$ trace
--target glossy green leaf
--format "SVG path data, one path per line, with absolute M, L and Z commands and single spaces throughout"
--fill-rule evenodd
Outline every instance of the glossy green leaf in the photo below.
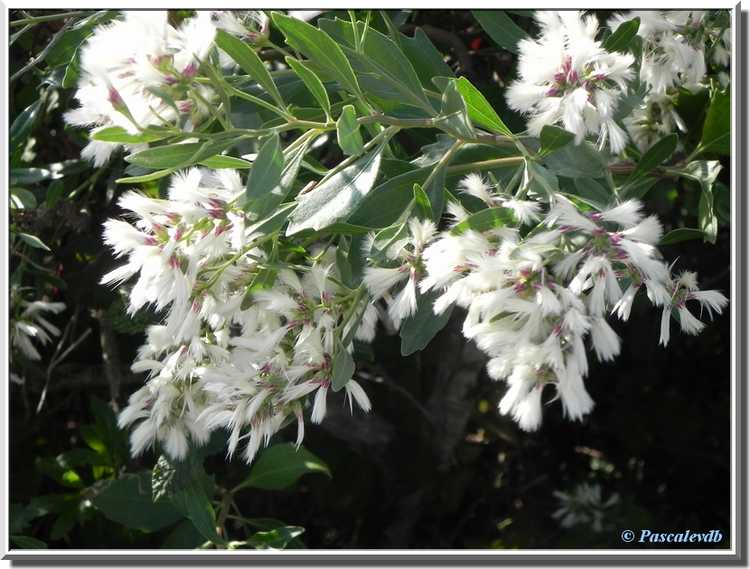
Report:
M 512 136 L 512 133 L 489 103 L 482 93 L 465 77 L 460 77 L 456 82 L 456 86 L 466 105 L 470 119 L 479 126 L 488 130 L 507 136 Z
M 400 328 L 401 346 L 401 356 L 407 356 L 425 348 L 438 332 L 443 329 L 448 322 L 453 310 L 453 304 L 439 316 L 434 313 L 433 304 L 440 294 L 432 291 L 427 294 L 419 294 L 416 313 L 404 320 Z
M 10 202 L 10 209 L 32 209 L 37 207 L 37 201 L 35 195 L 30 191 L 24 188 L 14 186 L 10 188 L 9 192 Z
M 266 490 L 278 490 L 288 488 L 294 484 L 305 474 L 320 473 L 332 477 L 329 467 L 318 457 L 303 447 L 296 448 L 293 444 L 283 443 L 271 446 L 262 451 L 251 467 L 249 478 L 241 486 L 250 487 Z
M 452 79 L 447 82 L 442 94 L 440 115 L 434 120 L 437 127 L 459 138 L 473 138 L 474 134 L 474 130 L 468 115 L 467 106 L 457 86 L 457 80 Z
M 39 98 L 21 112 L 13 121 L 10 127 L 9 134 L 9 150 L 12 151 L 21 146 L 30 132 L 35 122 L 40 110 L 43 99 Z
M 577 192 L 577 195 L 592 206 L 601 211 L 611 205 L 614 199 L 614 194 L 594 179 L 588 178 L 578 178 L 574 181 Z
M 730 123 L 731 115 L 731 95 L 729 89 L 717 90 L 713 93 L 702 131 L 701 144 L 704 151 L 722 154 L 729 155 L 731 142 L 731 127 Z
M 678 138 L 677 134 L 671 134 L 661 139 L 655 143 L 644 153 L 628 180 L 634 180 L 646 174 L 652 170 L 658 167 L 673 154 L 677 146 Z
M 158 170 L 144 175 L 120 178 L 116 179 L 114 183 L 121 184 L 138 184 L 163 178 L 173 173 L 176 169 L 164 169 L 162 170 Z
M 528 34 L 523 30 L 502 10 L 473 10 L 472 13 L 481 26 L 494 41 L 502 48 L 513 53 L 519 54 L 518 42 L 528 37 Z
M 91 499 L 92 503 L 109 519 L 128 528 L 140 530 L 146 532 L 153 532 L 175 523 L 182 516 L 168 501 L 153 502 L 151 488 L 151 471 L 145 471 L 138 474 L 125 474 L 116 479 L 103 481 L 94 486 Z
M 388 179 L 374 188 L 354 211 L 347 221 L 353 224 L 376 228 L 385 228 L 395 222 L 408 206 L 413 197 L 412 190 L 415 183 L 423 184 L 433 168 L 420 168 Z
M 333 391 L 338 391 L 344 387 L 353 376 L 356 365 L 350 352 L 339 342 L 337 346 L 337 350 L 332 363 L 331 384 Z
M 336 124 L 337 140 L 339 146 L 345 155 L 358 155 L 362 153 L 364 144 L 360 130 L 360 126 L 357 122 L 357 114 L 353 104 L 344 106 Z
M 434 214 L 430 200 L 427 194 L 419 184 L 414 184 L 413 189 L 416 212 L 420 218 L 428 220 L 434 219 Z
M 540 150 L 540 154 L 548 154 L 569 144 L 575 139 L 575 134 L 553 125 L 544 125 L 540 134 L 540 141 L 541 145 Z
M 422 85 L 410 61 L 391 39 L 373 28 L 368 28 L 360 52 L 355 49 L 353 28 L 351 23 L 340 19 L 322 19 L 319 23 L 322 29 L 326 30 L 332 37 L 340 42 L 355 71 L 359 74 L 372 73 L 381 81 L 387 84 L 400 97 L 400 102 L 414 106 L 424 110 L 429 114 L 433 114 L 434 110 L 423 91 Z M 363 36 L 365 28 L 365 22 L 357 22 L 358 35 Z
M 291 220 L 287 230 L 287 235 L 291 235 L 305 229 L 319 230 L 338 221 L 346 219 L 358 206 L 373 187 L 378 174 L 383 146 L 381 146 L 357 160 L 347 167 L 325 180 L 311 191 L 299 197 L 297 207 L 291 216 Z
M 543 164 L 554 175 L 572 178 L 601 178 L 605 176 L 608 165 L 607 160 L 591 143 L 585 141 L 580 144 L 568 144 L 552 152 L 543 158 Z
M 24 233 L 18 233 L 18 235 L 22 241 L 31 247 L 48 251 L 51 251 L 49 247 L 38 237 L 30 234 Z
M 620 24 L 616 30 L 604 41 L 603 46 L 608 52 L 620 52 L 625 53 L 629 50 L 631 42 L 638 32 L 640 24 L 640 18 L 634 18 Z
M 284 164 L 281 173 L 280 179 L 277 185 L 267 193 L 256 196 L 254 193 L 252 199 L 247 205 L 246 210 L 251 212 L 259 218 L 271 214 L 285 200 L 292 190 L 300 168 L 306 153 L 310 146 L 311 140 L 290 151 L 287 151 L 284 155 Z
M 252 163 L 243 159 L 235 157 L 223 155 L 215 155 L 199 162 L 200 164 L 211 169 L 248 169 L 252 167 Z
M 722 168 L 720 161 L 693 161 L 683 167 L 679 173 L 681 176 L 695 181 L 699 183 L 701 188 L 701 196 L 699 202 L 698 212 L 699 228 L 704 232 L 704 240 L 711 243 L 715 243 L 718 231 L 718 215 L 715 208 L 713 186 Z
M 151 130 L 147 130 L 133 135 L 123 128 L 118 126 L 113 126 L 100 129 L 93 132 L 91 136 L 92 140 L 115 143 L 130 144 L 136 144 L 147 143 L 164 139 L 170 133 Z
M 254 161 L 247 180 L 244 207 L 246 211 L 251 211 L 255 203 L 276 188 L 281 181 L 282 172 L 284 167 L 284 158 L 278 134 L 274 134 L 263 143 Z
M 704 231 L 699 229 L 687 228 L 679 228 L 671 231 L 662 237 L 659 245 L 670 245 L 690 240 L 699 239 L 703 237 Z
M 325 32 L 301 20 L 276 12 L 272 12 L 272 19 L 274 23 L 284 34 L 289 45 L 320 66 L 340 83 L 344 89 L 359 96 L 361 92 L 357 80 L 351 65 L 338 44 Z
M 222 30 L 217 30 L 215 41 L 217 46 L 226 53 L 271 96 L 280 108 L 284 108 L 285 104 L 281 95 L 266 66 L 250 46 L 238 38 Z
M 498 208 L 488 208 L 473 214 L 454 226 L 451 230 L 452 235 L 459 235 L 469 230 L 481 232 L 500 227 L 514 224 L 514 219 L 512 211 L 507 208 L 500 207 Z
M 218 154 L 236 143 L 236 139 L 229 137 L 218 137 L 214 140 L 209 140 L 203 143 L 198 142 L 166 145 L 147 149 L 128 156 L 124 159 L 129 163 L 148 168 L 159 170 L 184 168 Z
M 325 113 L 327 118 L 331 116 L 331 106 L 328 94 L 320 78 L 307 66 L 298 60 L 286 56 L 285 60 L 292 70 L 298 75 Z

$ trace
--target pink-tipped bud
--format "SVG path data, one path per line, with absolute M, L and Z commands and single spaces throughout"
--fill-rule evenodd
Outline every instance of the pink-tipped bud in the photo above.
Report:
M 182 71 L 183 77 L 188 78 L 192 78 L 197 74 L 198 70 L 198 66 L 193 62 L 189 63 Z
M 184 114 L 188 114 L 192 111 L 193 107 L 192 101 L 188 100 L 177 101 L 177 107 L 180 113 Z

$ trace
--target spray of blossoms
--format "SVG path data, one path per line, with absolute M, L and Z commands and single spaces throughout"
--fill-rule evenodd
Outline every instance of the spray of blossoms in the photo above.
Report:
M 598 23 L 595 15 L 584 16 L 579 12 L 538 11 L 535 18 L 542 32 L 537 39 L 525 39 L 519 42 L 519 79 L 510 86 L 507 92 L 508 105 L 528 117 L 528 131 L 537 137 L 544 125 L 559 124 L 576 136 L 575 140 L 578 145 L 588 135 L 598 136 L 600 148 L 607 144 L 614 154 L 624 149 L 627 137 L 614 118 L 621 98 L 627 90 L 627 83 L 635 75 L 631 67 L 634 60 L 630 54 L 609 53 L 596 38 Z
M 152 199 L 135 192 L 125 193 L 118 205 L 132 215 L 134 223 L 112 219 L 105 224 L 105 240 L 119 257 L 125 257 L 127 262 L 103 277 L 104 284 L 118 284 L 134 279 L 129 290 L 129 313 L 150 305 L 162 315 L 162 323 L 150 327 L 132 370 L 148 373 L 148 384 L 134 393 L 119 419 L 121 426 L 135 425 L 130 439 L 134 455 L 159 442 L 173 458 L 185 457 L 190 444 L 204 444 L 213 430 L 225 427 L 230 433 L 228 452 L 234 453 L 240 441 L 245 441 L 243 456 L 249 462 L 290 417 L 298 421 L 298 445 L 304 434 L 303 414 L 307 399 L 312 399 L 311 421 L 320 422 L 326 416 L 326 401 L 337 357 L 345 357 L 354 337 L 367 341 L 373 338 L 377 313 L 359 289 L 352 291 L 342 285 L 330 257 L 333 252 L 319 253 L 312 264 L 280 263 L 278 250 L 264 247 L 272 236 L 247 223 L 239 203 L 245 189 L 236 170 L 209 171 L 196 168 L 174 175 L 167 200 Z M 363 388 L 349 377 L 345 377 L 345 395 L 366 411 L 371 407 Z
M 105 127 L 119 126 L 133 136 L 150 126 L 177 126 L 189 132 L 206 113 L 213 94 L 209 88 L 194 81 L 201 64 L 212 45 L 216 31 L 209 12 L 198 11 L 195 16 L 187 19 L 176 29 L 169 23 L 167 11 L 125 11 L 120 18 L 97 28 L 80 50 L 81 77 L 75 97 L 80 107 L 65 113 L 65 119 L 68 124 L 90 128 L 90 135 L 94 135 Z M 104 165 L 121 144 L 91 139 L 82 152 L 82 156 L 93 161 L 96 166 Z M 134 151 L 143 147 L 142 143 L 128 146 Z
M 638 63 L 640 81 L 647 91 L 643 102 L 623 121 L 631 137 L 640 150 L 644 151 L 661 138 L 674 132 L 687 132 L 687 127 L 675 108 L 679 89 L 686 89 L 694 92 L 704 88 L 708 70 L 705 45 L 711 46 L 710 55 L 713 64 L 722 69 L 722 73 L 728 78 L 724 70 L 728 67 L 730 51 L 730 30 L 717 22 L 704 11 L 670 11 L 648 10 L 644 11 L 633 11 L 614 15 L 607 24 L 613 31 L 624 22 L 635 18 L 639 19 L 638 35 L 641 40 L 641 57 Z
M 585 211 L 561 194 L 551 194 L 544 223 L 524 235 L 512 204 L 503 203 L 490 186 L 474 176 L 464 181 L 464 186 L 479 188 L 506 210 L 510 224 L 482 231 L 462 230 L 460 224 L 440 235 L 422 254 L 426 274 L 419 284 L 422 292 L 434 290 L 440 293 L 433 310 L 440 314 L 454 303 L 468 310 L 462 332 L 490 357 L 487 370 L 491 378 L 506 381 L 509 387 L 499 406 L 501 413 L 511 415 L 524 430 L 534 430 L 541 424 L 543 392 L 550 385 L 569 419 L 579 419 L 592 410 L 593 402 L 583 383 L 588 371 L 588 353 L 590 348 L 601 362 L 612 360 L 620 353 L 620 340 L 607 321 L 611 314 L 627 321 L 636 296 L 643 291 L 652 304 L 663 309 L 661 341 L 665 346 L 669 339 L 670 318 L 674 314 L 684 332 L 696 335 L 704 326 L 687 306 L 694 304 L 711 315 L 726 307 L 727 299 L 717 291 L 699 291 L 694 272 L 673 276 L 655 246 L 663 232 L 656 216 L 644 216 L 640 202 L 631 199 L 601 211 Z M 461 222 L 468 214 L 456 203 L 449 210 Z

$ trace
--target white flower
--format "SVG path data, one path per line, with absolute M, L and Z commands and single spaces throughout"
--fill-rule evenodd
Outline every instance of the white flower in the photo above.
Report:
M 35 343 L 44 346 L 50 343 L 53 337 L 61 335 L 59 328 L 47 320 L 42 314 L 47 313 L 58 314 L 65 310 L 65 304 L 61 302 L 51 302 L 39 300 L 30 302 L 23 299 L 19 290 L 14 287 L 11 291 L 11 315 L 9 324 L 10 336 L 10 345 L 21 352 L 25 357 L 31 360 L 40 360 L 41 356 Z
M 542 34 L 537 40 L 525 39 L 520 41 L 519 79 L 510 86 L 507 93 L 509 107 L 528 115 L 528 129 L 532 135 L 538 136 L 543 126 L 549 124 L 560 124 L 567 130 L 574 133 L 576 144 L 580 144 L 587 135 L 596 135 L 602 147 L 606 142 L 614 154 L 624 150 L 626 139 L 624 132 L 613 120 L 620 98 L 626 90 L 628 81 L 634 76 L 631 67 L 634 61 L 632 55 L 607 52 L 596 39 L 598 25 L 595 15 L 584 16 L 579 12 L 536 11 L 536 17 Z

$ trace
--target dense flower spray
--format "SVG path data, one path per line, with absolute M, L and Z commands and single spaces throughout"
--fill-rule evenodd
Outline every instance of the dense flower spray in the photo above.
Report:
M 699 291 L 695 274 L 688 271 L 675 278 L 655 247 L 663 232 L 657 217 L 643 215 L 641 203 L 630 199 L 600 212 L 583 210 L 563 195 L 554 193 L 550 198 L 543 226 L 524 235 L 518 227 L 506 226 L 484 231 L 445 232 L 423 251 L 425 277 L 420 283 L 421 291 L 440 291 L 433 310 L 438 314 L 454 303 L 468 310 L 462 332 L 491 357 L 487 369 L 491 378 L 506 381 L 509 387 L 499 406 L 501 413 L 512 415 L 524 430 L 538 429 L 542 418 L 542 397 L 545 386 L 553 387 L 567 417 L 578 420 L 594 407 L 583 381 L 588 372 L 589 347 L 600 361 L 612 360 L 620 353 L 620 340 L 607 321 L 611 313 L 627 321 L 633 302 L 641 290 L 663 312 L 660 342 L 665 345 L 669 339 L 670 316 L 675 312 L 682 331 L 696 335 L 704 326 L 686 306 L 692 300 L 710 315 L 721 311 L 728 301 L 719 291 Z M 467 215 L 458 205 L 451 209 L 459 222 Z M 464 186 L 477 186 L 476 176 L 464 180 Z M 492 187 L 485 185 L 486 196 L 492 196 Z M 506 202 L 500 207 L 512 209 Z
M 326 398 L 331 384 L 334 359 L 342 352 L 344 336 L 372 340 L 377 317 L 373 306 L 365 298 L 342 287 L 329 254 L 321 253 L 312 265 L 286 265 L 280 268 L 262 245 L 268 239 L 256 226 L 247 224 L 239 202 L 245 189 L 236 170 L 209 171 L 196 168 L 173 175 L 168 200 L 152 199 L 133 191 L 124 194 L 118 205 L 133 215 L 135 223 L 112 219 L 105 224 L 105 241 L 127 262 L 104 276 L 101 282 L 114 285 L 136 277 L 130 289 L 128 310 L 132 313 L 149 304 L 162 314 L 163 322 L 147 329 L 147 341 L 141 348 L 132 371 L 149 373 L 148 383 L 131 396 L 128 407 L 120 414 L 120 426 L 135 424 L 131 439 L 135 455 L 159 441 L 173 458 L 183 458 L 191 442 L 203 445 L 212 430 L 223 427 L 230 431 L 229 452 L 233 454 L 240 440 L 247 439 L 243 456 L 249 463 L 261 446 L 293 416 L 299 423 L 298 445 L 304 434 L 303 411 L 306 399 L 313 399 L 311 421 L 320 423 L 326 415 Z M 345 394 L 367 412 L 371 404 L 358 382 L 349 379 L 345 386 Z

